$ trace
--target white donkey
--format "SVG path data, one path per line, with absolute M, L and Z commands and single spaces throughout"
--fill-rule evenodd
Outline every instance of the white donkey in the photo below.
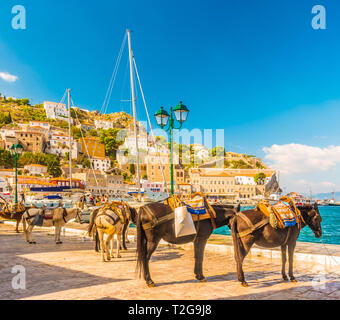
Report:
M 126 219 L 125 215 L 119 207 L 111 204 L 112 205 L 106 205 L 102 208 L 96 210 L 91 214 L 90 218 L 89 229 L 88 228 L 89 235 L 95 235 L 97 231 L 99 239 L 102 258 L 103 262 L 112 260 L 110 259 L 115 257 L 113 253 L 114 249 L 114 235 L 116 235 L 116 257 L 121 259 L 120 250 L 120 243 Z M 109 245 L 110 241 L 112 241 L 111 250 L 110 254 Z M 104 234 L 108 235 L 104 243 Z M 105 257 L 105 251 L 106 253 L 106 260 Z
M 32 231 L 35 225 L 46 227 L 55 227 L 55 240 L 56 244 L 61 244 L 62 242 L 60 238 L 61 229 L 66 223 L 75 218 L 79 218 L 78 219 L 81 224 L 83 221 L 81 212 L 82 211 L 78 208 L 67 209 L 60 207 L 50 210 L 46 210 L 44 207 L 39 209 L 37 208 L 31 208 L 26 210 L 22 217 L 23 226 L 25 238 L 28 243 L 32 244 L 36 243 L 32 236 Z M 28 225 L 26 228 L 26 223 Z

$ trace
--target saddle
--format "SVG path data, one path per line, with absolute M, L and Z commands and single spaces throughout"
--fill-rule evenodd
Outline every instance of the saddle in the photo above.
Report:
M 282 197 L 279 201 L 273 205 L 269 205 L 268 201 L 263 201 L 257 204 L 255 210 L 262 212 L 265 216 L 269 218 L 270 225 L 274 228 L 278 228 L 283 229 L 289 227 L 295 226 L 297 223 L 299 228 L 301 228 L 301 222 L 303 222 L 302 216 L 300 212 L 296 207 L 293 199 L 286 197 Z
M 99 212 L 100 213 L 96 216 L 105 215 L 106 215 L 112 218 L 115 222 L 116 223 L 120 220 L 123 224 L 127 223 L 129 219 L 130 214 L 126 211 L 129 210 L 124 202 L 116 201 L 115 201 L 104 205 L 102 209 L 103 213 Z M 105 210 L 108 209 L 114 212 L 114 213 L 118 218 L 118 220 L 110 214 L 105 213 Z
M 165 200 L 165 204 L 169 204 L 173 211 L 178 207 L 185 205 L 188 211 L 191 215 L 194 222 L 210 219 L 215 230 L 216 228 L 215 220 L 216 218 L 216 213 L 209 203 L 206 199 L 205 195 L 199 192 L 189 195 L 189 199 L 181 201 L 177 195 L 173 195 L 173 196 Z

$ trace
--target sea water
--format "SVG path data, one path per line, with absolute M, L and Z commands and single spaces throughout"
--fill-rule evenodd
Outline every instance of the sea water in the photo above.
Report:
M 298 241 L 305 242 L 319 243 L 336 244 L 340 244 L 340 206 L 336 207 L 328 206 L 320 206 L 319 209 L 322 219 L 321 228 L 322 226 L 322 238 L 317 239 L 311 229 L 307 226 L 301 230 Z M 230 235 L 230 229 L 226 226 L 214 230 L 214 234 Z M 253 207 L 242 207 L 241 210 L 251 209 Z

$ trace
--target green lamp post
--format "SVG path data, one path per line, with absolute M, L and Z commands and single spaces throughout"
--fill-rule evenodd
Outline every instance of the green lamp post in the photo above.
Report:
M 180 129 L 185 121 L 186 121 L 189 113 L 189 109 L 181 102 L 174 108 L 170 107 L 170 114 L 162 107 L 154 115 L 156 119 L 158 125 L 169 133 L 170 147 L 171 177 L 171 194 L 174 194 L 174 189 L 173 166 L 173 130 L 176 129 Z M 175 126 L 175 118 L 179 123 L 179 127 L 177 128 Z M 167 129 L 164 129 L 167 125 L 169 121 L 169 125 Z
M 12 145 L 10 148 L 11 155 L 14 156 L 15 162 L 15 205 L 19 204 L 18 203 L 18 199 L 17 184 L 17 162 L 19 154 L 21 154 L 22 153 L 24 148 L 23 147 L 19 141 L 19 143 Z

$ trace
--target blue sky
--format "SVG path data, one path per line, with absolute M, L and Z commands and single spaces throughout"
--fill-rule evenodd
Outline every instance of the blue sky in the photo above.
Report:
M 336 149 L 329 154 L 329 146 L 338 146 L 340 105 L 340 68 L 339 57 L 340 5 L 335 1 L 291 1 L 247 0 L 213 1 L 99 1 L 95 2 L 26 0 L 16 1 L 3 0 L 0 4 L 0 72 L 7 72 L 18 77 L 16 82 L 7 82 L 0 78 L 0 92 L 7 96 L 28 97 L 36 104 L 46 100 L 59 101 L 67 87 L 72 88 L 73 98 L 76 105 L 94 110 L 101 108 L 112 71 L 126 28 L 133 30 L 132 37 L 133 47 L 150 113 L 154 113 L 162 105 L 167 107 L 183 100 L 191 111 L 186 128 L 208 128 L 225 130 L 225 146 L 229 150 L 257 155 L 264 158 L 275 167 L 282 166 L 284 171 L 298 161 L 305 168 L 303 156 L 297 159 L 288 158 L 285 164 L 273 157 L 271 145 L 281 146 L 276 154 L 292 152 L 289 146 L 295 146 L 302 154 L 307 146 L 316 147 L 308 154 L 314 164 L 308 172 L 301 170 L 293 175 L 282 174 L 283 183 L 290 189 L 304 191 L 311 186 L 316 191 L 326 191 L 332 188 L 340 189 L 340 155 Z M 127 55 L 125 51 L 109 107 L 107 112 L 125 111 L 130 112 L 130 106 L 120 100 L 128 99 Z M 26 7 L 27 30 L 14 30 L 11 26 L 11 9 L 17 3 Z M 312 7 L 316 4 L 324 5 L 327 13 L 327 30 L 315 30 L 311 27 Z M 138 104 L 139 119 L 145 119 L 141 103 Z

